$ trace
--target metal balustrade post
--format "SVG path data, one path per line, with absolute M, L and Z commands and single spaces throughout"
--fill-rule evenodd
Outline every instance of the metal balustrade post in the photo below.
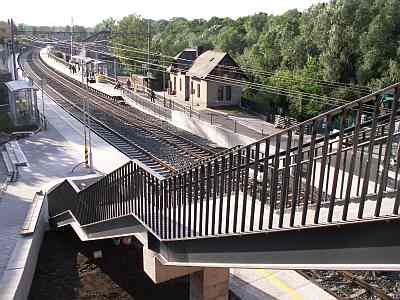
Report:
M 203 234 L 203 213 L 204 205 L 205 187 L 205 183 L 206 185 L 205 178 L 205 166 L 203 163 L 200 167 L 200 199 L 199 206 L 200 204 L 199 221 L 199 235 L 202 236 Z
M 290 129 L 287 133 L 287 139 L 286 152 L 284 164 L 284 170 L 282 176 L 282 182 L 283 182 L 282 186 L 280 202 L 279 223 L 279 224 L 280 229 L 283 225 L 285 211 L 285 207 L 287 203 L 288 199 L 288 195 L 290 175 L 291 155 L 290 157 L 291 152 L 292 132 Z
M 162 232 L 161 237 L 163 238 L 167 238 L 167 233 L 169 226 L 168 211 L 168 181 L 164 180 L 162 182 L 163 189 L 162 190 L 163 198 L 162 198 L 163 218 L 163 224 L 161 234 Z
M 254 221 L 255 211 L 256 201 L 258 182 L 258 172 L 259 166 L 260 146 L 260 142 L 257 142 L 256 145 L 254 162 L 253 167 L 253 176 L 251 198 L 252 198 L 251 202 L 250 223 L 250 231 L 253 231 L 254 227 Z
M 329 135 L 331 128 L 332 116 L 330 113 L 328 116 L 327 114 L 327 119 L 324 138 L 324 142 L 322 150 L 322 157 L 320 165 L 321 165 L 318 189 L 318 196 L 317 200 L 315 213 L 314 218 L 314 223 L 317 224 L 319 223 L 319 216 L 323 194 L 323 188 L 325 176 L 327 160 L 327 155 L 329 140 Z
M 199 169 L 196 167 L 194 170 L 194 175 L 192 179 L 193 179 L 194 186 L 193 207 L 193 236 L 197 236 L 197 217 L 198 207 L 199 180 Z
M 229 233 L 230 215 L 230 211 L 231 207 L 230 203 L 231 199 L 233 179 L 233 169 L 235 165 L 234 160 L 233 152 L 231 152 L 230 151 L 228 160 L 229 166 L 227 188 L 227 198 L 226 203 L 227 201 L 226 212 L 225 229 L 225 233 Z
M 271 183 L 272 181 L 272 186 L 270 190 L 270 209 L 269 214 L 268 229 L 272 229 L 273 226 L 274 212 L 275 207 L 277 198 L 277 186 L 279 171 L 280 151 L 281 135 L 279 134 L 275 136 L 275 150 L 273 159 L 274 163 L 272 176 Z
M 363 215 L 365 202 L 366 200 L 366 196 L 368 192 L 369 181 L 372 161 L 373 149 L 375 141 L 375 136 L 377 125 L 377 116 L 378 114 L 380 101 L 378 97 L 376 97 L 375 102 L 374 109 L 372 117 L 372 126 L 369 139 L 368 148 L 368 156 L 366 164 L 364 176 L 360 202 L 359 206 L 358 215 L 358 219 L 362 219 Z
M 301 165 L 302 158 L 303 144 L 304 130 L 304 126 L 302 125 L 301 124 L 300 128 L 298 144 L 298 149 L 297 154 L 295 157 L 295 171 L 293 183 L 293 189 L 292 198 L 291 209 L 290 220 L 290 224 L 291 228 L 294 225 L 295 215 L 297 205 L 299 196 L 299 183 L 300 183 L 301 183 L 301 169 L 302 163 Z M 299 177 L 300 178 L 300 182 L 299 181 Z
M 317 123 L 315 120 L 312 122 L 311 135 L 311 140 L 308 153 L 308 159 L 306 179 L 303 206 L 302 214 L 301 225 L 305 225 L 307 218 L 308 207 L 310 195 L 310 190 L 314 191 L 314 186 L 311 179 L 312 179 L 315 169 L 314 157 L 315 153 L 315 147 L 317 131 Z
M 332 186 L 329 205 L 328 218 L 328 222 L 332 222 L 333 215 L 336 197 L 337 184 L 340 166 L 342 152 L 345 121 L 347 115 L 346 111 L 343 111 L 340 116 L 340 128 L 338 144 L 335 160 L 335 167 Z M 328 193 L 328 188 L 327 190 L 327 195 Z
M 160 206 L 161 208 L 160 201 L 160 180 L 158 179 L 156 179 L 155 186 L 155 215 L 154 217 L 156 221 L 155 223 L 155 227 L 154 231 L 158 234 L 160 234 Z
M 218 189 L 218 185 L 219 165 L 218 160 L 214 160 L 214 170 L 213 175 L 212 198 L 212 206 L 211 211 L 212 209 L 211 222 L 211 231 L 212 235 L 215 235 L 215 229 L 216 211 L 217 193 Z
M 188 183 L 188 237 L 191 237 L 192 235 L 192 213 L 193 195 L 193 170 L 191 169 L 189 170 Z
M 177 200 L 177 176 L 173 176 L 173 233 L 172 238 L 176 238 L 177 236 L 177 224 L 179 227 L 179 221 L 177 218 L 177 205 L 178 207 Z M 179 207 L 178 208 L 179 210 Z
M 236 160 L 237 162 L 236 167 L 236 171 L 235 190 L 234 211 L 233 226 L 233 232 L 236 233 L 237 231 L 238 208 L 238 207 L 240 187 L 241 173 L 242 161 L 241 163 L 242 150 L 239 148 L 237 151 Z
M 182 221 L 183 227 L 182 229 L 183 233 L 183 237 L 186 237 L 186 232 L 187 226 L 186 219 L 186 206 L 187 198 L 186 194 L 187 182 L 187 173 L 186 171 L 183 175 L 183 186 L 182 193 L 183 211 L 183 223 Z
M 226 172 L 226 160 L 225 156 L 222 156 L 221 161 L 220 181 L 219 192 L 220 195 L 219 200 L 219 207 L 218 226 L 218 234 L 221 234 L 222 232 L 222 219 L 223 215 L 224 199 L 225 176 Z
M 179 174 L 177 179 L 178 183 L 178 213 L 178 225 L 178 238 L 181 238 L 182 236 L 182 230 L 181 230 L 183 222 L 182 221 L 182 174 Z
M 363 164 L 361 162 L 365 161 L 364 160 L 364 145 L 362 145 L 361 148 L 360 160 L 359 167 L 358 177 L 357 188 L 357 196 L 359 196 L 359 193 L 361 182 L 363 168 Z M 365 141 L 366 137 L 366 133 L 364 130 L 362 133 L 362 141 Z
M 168 186 L 168 226 L 168 238 L 170 239 L 172 236 L 172 226 L 173 222 L 172 217 L 173 203 L 172 205 L 173 197 L 173 186 L 172 184 L 173 182 L 170 176 L 167 180 Z
M 260 231 L 263 227 L 264 216 L 265 206 L 267 202 L 267 196 L 268 182 L 269 156 L 270 140 L 266 138 L 265 143 L 264 157 L 263 164 L 263 178 L 262 182 L 261 201 L 260 213 L 259 222 L 259 229 Z M 271 189 L 271 184 L 270 187 Z
M 248 186 L 249 174 L 250 154 L 250 146 L 246 146 L 246 155 L 244 173 L 243 192 L 243 198 L 242 211 L 241 230 L 243 233 L 245 230 L 246 220 L 247 204 Z
M 156 231 L 156 217 L 155 219 L 156 211 L 156 200 L 157 202 L 156 195 L 156 187 L 157 183 L 153 175 L 150 175 L 151 180 L 149 183 L 149 187 L 151 191 L 151 198 L 150 203 L 151 207 L 150 214 L 150 228 L 154 231 Z

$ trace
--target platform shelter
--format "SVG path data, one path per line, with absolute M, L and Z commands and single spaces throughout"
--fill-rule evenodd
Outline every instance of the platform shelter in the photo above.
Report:
M 38 124 L 39 120 L 39 113 L 37 105 L 37 97 L 36 92 L 31 81 L 20 80 L 16 80 L 5 83 L 8 89 L 9 99 L 9 114 L 14 126 L 21 126 L 34 125 Z

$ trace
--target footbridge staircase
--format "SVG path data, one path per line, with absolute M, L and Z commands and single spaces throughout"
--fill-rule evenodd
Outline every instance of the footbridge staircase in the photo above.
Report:
M 400 260 L 400 215 L 399 172 L 400 154 L 398 150 L 400 114 L 400 84 L 396 84 L 332 110 L 249 145 L 233 149 L 167 177 L 161 177 L 137 162 L 132 161 L 83 188 L 75 181 L 67 179 L 48 192 L 49 222 L 55 227 L 71 225 L 82 240 L 109 238 L 140 234 L 145 236 L 149 248 L 157 254 L 165 265 L 205 267 L 209 266 L 258 268 L 323 269 L 392 270 L 398 268 Z

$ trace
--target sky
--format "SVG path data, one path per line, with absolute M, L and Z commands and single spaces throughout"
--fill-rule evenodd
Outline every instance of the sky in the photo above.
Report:
M 157 19 L 169 19 L 173 17 L 184 17 L 188 19 L 202 18 L 207 19 L 211 18 L 212 16 L 236 18 L 242 16 L 250 15 L 259 12 L 265 12 L 271 14 L 280 14 L 290 9 L 296 8 L 300 10 L 304 10 L 313 4 L 320 2 L 328 2 L 320 0 L 247 0 L 243 1 L 235 0 L 196 0 L 192 2 L 188 0 L 117 0 L 110 1 L 100 0 L 93 1 L 85 0 L 26 0 L 8 1 L 4 0 L 1 5 L 0 14 L 0 20 L 5 21 L 12 17 L 16 23 L 23 23 L 31 25 L 64 25 L 71 24 L 71 16 L 74 20 L 74 24 L 85 26 L 93 26 L 102 20 L 111 17 L 118 19 L 133 13 L 138 14 L 146 18 Z

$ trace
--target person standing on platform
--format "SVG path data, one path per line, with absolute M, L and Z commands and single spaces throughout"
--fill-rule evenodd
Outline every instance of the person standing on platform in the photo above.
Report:
M 115 89 L 119 89 L 121 86 L 120 82 L 117 80 L 115 85 L 114 88 Z
M 131 87 L 131 82 L 129 78 L 128 77 L 126 84 L 127 87 L 130 91 Z

